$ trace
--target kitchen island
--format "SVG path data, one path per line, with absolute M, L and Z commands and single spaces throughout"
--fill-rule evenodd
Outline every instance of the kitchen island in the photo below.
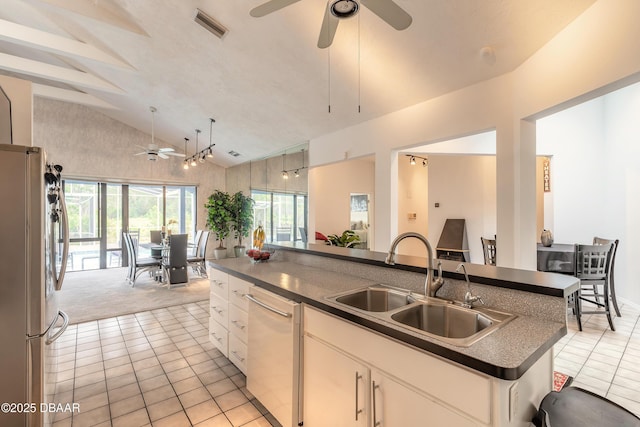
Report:
M 395 352 L 407 359 L 423 355 L 419 366 L 410 366 L 408 373 L 389 366 L 383 371 L 395 378 L 404 378 L 408 386 L 424 390 L 443 407 L 454 412 L 460 410 L 464 420 L 471 421 L 471 425 L 521 425 L 515 420 L 531 419 L 532 409 L 552 386 L 552 347 L 566 332 L 566 297 L 577 289 L 578 281 L 571 277 L 544 273 L 466 264 L 474 293 L 482 296 L 488 307 L 515 314 L 516 318 L 468 347 L 461 347 L 379 319 L 367 312 L 347 307 L 326 298 L 334 294 L 382 283 L 421 293 L 424 285 L 426 260 L 415 257 L 398 257 L 395 267 L 384 264 L 384 254 L 318 245 L 308 245 L 303 247 L 277 247 L 272 261 L 254 264 L 248 257 L 217 260 L 209 266 L 283 297 L 302 304 L 305 312 L 303 326 L 305 347 L 318 346 L 316 341 L 343 350 L 355 341 L 356 334 L 363 341 L 346 353 L 350 358 L 371 363 L 380 357 L 370 354 Z M 460 301 L 467 287 L 463 276 L 454 272 L 458 263 L 446 261 L 443 265 L 445 283 L 437 295 L 441 298 Z M 476 384 L 476 392 L 484 395 L 475 399 L 480 408 L 467 405 L 468 399 L 459 399 L 463 394 L 449 383 L 449 391 L 443 391 L 442 384 L 434 388 L 441 375 L 426 375 L 421 385 L 411 384 L 411 376 L 418 381 L 419 373 L 432 372 L 446 373 L 450 378 L 465 379 L 461 389 L 474 389 L 469 385 Z M 361 354 L 358 348 L 376 340 L 388 350 Z M 309 360 L 305 357 L 302 364 L 306 375 Z M 350 329 L 343 334 L 339 332 L 342 326 Z M 308 328 L 318 326 L 316 332 L 310 332 Z M 340 342 L 343 336 L 352 337 Z M 305 418 L 305 425 L 313 425 Z

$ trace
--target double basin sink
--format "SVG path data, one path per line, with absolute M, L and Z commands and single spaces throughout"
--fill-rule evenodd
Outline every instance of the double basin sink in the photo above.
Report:
M 350 291 L 327 297 L 328 300 L 349 308 L 359 310 L 379 319 L 430 337 L 461 347 L 468 347 L 504 325 L 515 317 L 514 315 L 482 307 L 474 308 L 468 308 L 451 301 L 434 298 L 425 298 L 421 295 L 414 294 L 407 290 L 383 285 L 374 285 L 366 288 Z

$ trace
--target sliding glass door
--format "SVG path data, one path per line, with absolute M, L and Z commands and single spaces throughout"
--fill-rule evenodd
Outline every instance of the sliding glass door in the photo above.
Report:
M 71 246 L 68 270 L 73 271 L 127 266 L 127 255 L 122 242 L 122 232 L 126 230 L 136 233 L 139 237 L 140 256 L 145 256 L 145 244 L 150 243 L 151 230 L 161 230 L 163 226 L 175 233 L 186 233 L 192 241 L 195 232 L 197 206 L 195 186 L 168 186 L 104 183 L 85 181 L 65 180 L 64 189 L 68 207 Z

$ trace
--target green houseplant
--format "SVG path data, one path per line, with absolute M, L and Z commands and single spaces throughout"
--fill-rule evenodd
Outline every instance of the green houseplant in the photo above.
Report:
M 328 239 L 332 245 L 337 246 L 350 248 L 351 247 L 360 241 L 360 237 L 352 230 L 345 230 L 342 234 L 338 236 L 339 235 L 334 234 L 327 236 Z
M 253 212 L 254 200 L 239 191 L 231 196 L 231 226 L 235 236 L 238 240 L 238 244 L 234 246 L 234 250 L 236 257 L 242 256 L 245 247 L 242 243 L 242 237 L 248 237 L 253 223 Z
M 214 249 L 214 254 L 217 260 L 226 257 L 226 247 L 224 247 L 224 240 L 229 236 L 231 228 L 232 213 L 231 206 L 231 198 L 228 193 L 217 190 L 210 195 L 205 206 L 207 210 L 207 219 L 206 224 L 208 228 L 214 232 L 219 243 L 218 247 Z

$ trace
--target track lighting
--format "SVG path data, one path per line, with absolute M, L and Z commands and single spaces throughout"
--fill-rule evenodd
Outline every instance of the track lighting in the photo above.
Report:
M 422 166 L 425 167 L 428 165 L 428 158 L 414 155 L 408 154 L 405 155 L 408 157 L 410 157 L 410 165 L 415 166 L 416 164 L 416 159 L 421 159 L 422 161 Z
M 205 163 L 207 158 L 213 158 L 213 152 L 212 148 L 216 145 L 212 143 L 212 124 L 216 121 L 212 118 L 210 118 L 210 143 L 208 147 L 198 151 L 199 133 L 202 132 L 198 129 L 196 129 L 196 148 L 194 154 L 190 157 L 185 160 L 184 169 L 188 169 L 190 164 L 191 167 L 195 167 L 199 163 Z M 186 142 L 185 144 L 185 155 L 186 153 Z M 188 140 L 186 137 L 185 139 L 187 142 Z
M 308 168 L 304 165 L 304 149 L 301 150 L 302 154 L 302 166 L 297 168 L 293 169 L 286 170 L 284 161 L 286 154 L 283 154 L 283 163 L 282 178 L 284 179 L 288 179 L 289 177 L 289 172 L 293 172 L 295 178 L 301 177 L 300 176 L 300 171 Z

